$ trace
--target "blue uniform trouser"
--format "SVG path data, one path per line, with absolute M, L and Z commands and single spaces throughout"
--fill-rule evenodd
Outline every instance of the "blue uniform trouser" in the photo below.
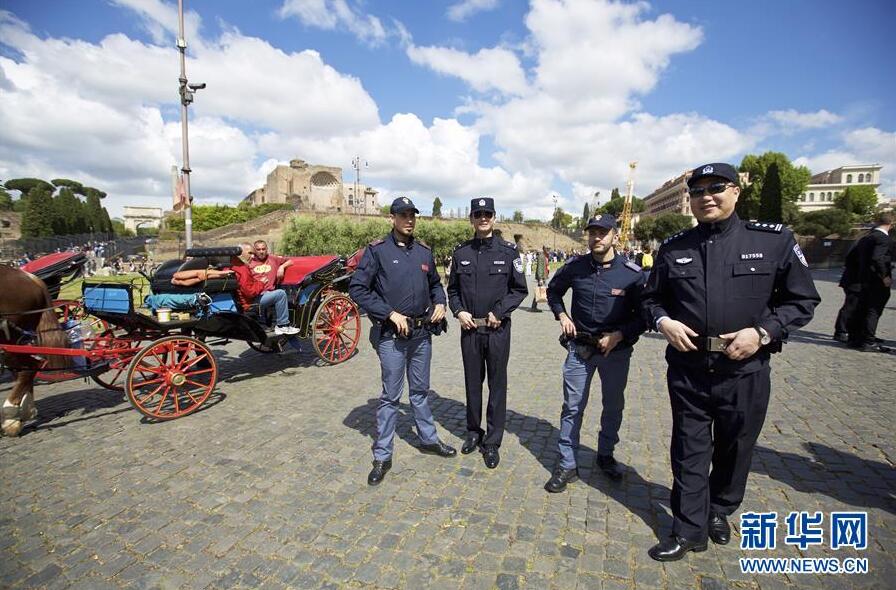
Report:
M 288 313 L 287 297 L 284 289 L 276 289 L 262 293 L 258 301 L 260 307 L 262 308 L 273 305 L 275 312 L 275 322 L 277 326 L 286 326 L 290 324 Z
M 596 370 L 601 384 L 602 403 L 601 426 L 598 438 L 598 454 L 612 454 L 619 439 L 618 434 L 622 420 L 624 405 L 624 392 L 627 381 L 632 351 L 632 347 L 613 351 L 606 357 L 596 351 L 586 360 L 577 353 L 575 343 L 570 343 L 568 355 L 563 367 L 563 384 L 564 402 L 562 410 L 559 444 L 560 457 L 560 467 L 564 469 L 573 469 L 577 467 L 576 456 L 579 448 L 580 432 L 585 410 L 589 397 L 591 383 Z
M 409 396 L 418 435 L 424 444 L 435 444 L 438 439 L 434 422 L 427 398 L 430 384 L 431 334 L 423 332 L 410 339 L 383 337 L 375 345 L 380 360 L 382 380 L 382 391 L 377 409 L 377 435 L 372 447 L 374 459 L 383 461 L 391 459 L 400 400 L 404 385 L 405 373 L 409 384 Z

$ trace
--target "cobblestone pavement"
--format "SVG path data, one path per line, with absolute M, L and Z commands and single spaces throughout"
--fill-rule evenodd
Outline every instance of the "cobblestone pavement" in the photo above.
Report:
M 311 354 L 261 355 L 238 343 L 217 349 L 224 376 L 212 404 L 197 414 L 168 423 L 144 423 L 122 398 L 83 381 L 40 387 L 37 402 L 41 417 L 18 439 L 0 439 L 0 587 L 101 588 L 500 588 L 674 588 L 893 587 L 896 533 L 895 356 L 848 351 L 828 338 L 842 297 L 831 273 L 817 273 L 817 282 L 824 299 L 815 318 L 773 361 L 773 400 L 754 460 L 744 511 L 775 511 L 780 515 L 776 551 L 742 552 L 736 532 L 731 543 L 665 566 L 649 560 L 645 550 L 668 531 L 670 476 L 668 445 L 671 424 L 661 340 L 650 334 L 636 346 L 617 457 L 628 466 L 624 481 L 613 485 L 588 466 L 565 494 L 549 495 L 542 488 L 554 463 L 561 399 L 559 371 L 564 352 L 557 343 L 558 326 L 549 313 L 515 313 L 507 431 L 498 470 L 487 470 L 478 454 L 443 459 L 419 453 L 405 396 L 392 471 L 377 489 L 366 486 L 379 375 L 376 357 L 364 339 L 357 357 L 337 367 L 317 366 Z M 801 552 L 784 543 L 784 517 L 790 510 L 868 510 L 869 548 L 832 551 L 824 545 Z M 435 339 L 431 402 L 443 440 L 459 447 L 464 428 L 464 393 L 456 323 L 449 334 Z M 870 572 L 864 576 L 741 575 L 738 558 L 748 556 L 868 557 Z M 596 443 L 599 395 L 594 397 L 583 430 L 583 464 L 590 465 Z M 891 299 L 879 333 L 893 345 L 896 338 L 896 301 Z

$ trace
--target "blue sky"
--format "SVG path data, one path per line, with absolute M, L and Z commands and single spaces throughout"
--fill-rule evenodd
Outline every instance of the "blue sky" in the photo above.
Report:
M 846 164 L 878 162 L 884 166 L 881 192 L 896 197 L 896 70 L 892 66 L 895 2 L 759 1 L 746 4 L 703 0 L 633 4 L 580 0 L 474 0 L 445 2 L 326 0 L 230 1 L 187 1 L 190 80 L 210 82 L 191 109 L 196 137 L 191 134 L 195 196 L 232 203 L 259 185 L 269 169 L 294 157 L 341 167 L 349 178 L 351 156 L 359 152 L 371 163 L 363 178 L 381 191 L 381 202 L 397 194 L 410 194 L 427 210 L 435 194 L 453 208 L 480 194 L 492 194 L 509 210 L 521 207 L 530 215 L 547 215 L 552 192 L 561 194 L 561 206 L 579 212 L 583 198 L 625 184 L 626 161 L 639 160 L 636 193 L 643 195 L 684 169 L 713 159 L 739 162 L 743 154 L 776 149 L 817 171 Z M 172 48 L 176 2 L 157 0 L 83 0 L 79 2 L 3 1 L 0 33 L 0 117 L 10 123 L 0 128 L 0 176 L 82 177 L 109 192 L 112 214 L 128 203 L 167 204 L 170 165 L 180 163 L 176 94 L 177 56 Z M 464 4 L 479 8 L 451 17 Z

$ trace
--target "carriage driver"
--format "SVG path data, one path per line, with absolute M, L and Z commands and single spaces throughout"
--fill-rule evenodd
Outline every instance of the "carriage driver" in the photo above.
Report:
M 253 303 L 257 303 L 261 308 L 273 306 L 275 313 L 275 335 L 293 335 L 298 333 L 299 329 L 290 325 L 286 292 L 282 289 L 275 289 L 269 290 L 266 281 L 259 280 L 246 263 L 254 253 L 254 247 L 247 243 L 240 244 L 241 252 L 241 257 L 235 256 L 231 258 L 231 268 L 226 270 L 209 269 L 180 271 L 174 274 L 171 283 L 177 286 L 192 286 L 210 279 L 234 276 L 237 281 L 236 299 L 242 311 L 246 311 Z

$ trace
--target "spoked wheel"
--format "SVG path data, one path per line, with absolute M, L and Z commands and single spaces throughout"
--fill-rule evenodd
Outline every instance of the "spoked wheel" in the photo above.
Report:
M 55 313 L 56 313 L 60 323 L 64 323 L 70 320 L 77 320 L 88 327 L 94 333 L 99 334 L 108 331 L 110 327 L 107 321 L 89 315 L 80 300 L 55 300 L 53 303 Z
M 195 338 L 184 336 L 169 336 L 154 341 L 135 355 L 128 368 L 125 383 L 125 390 L 132 405 L 145 416 L 157 420 L 169 420 L 190 414 L 199 409 L 214 389 L 218 376 L 216 359 L 207 345 Z
M 337 364 L 343 362 L 352 356 L 357 346 L 360 336 L 360 315 L 356 304 L 348 297 L 341 294 L 328 296 L 320 305 L 313 318 L 313 330 L 312 339 L 316 353 L 321 359 L 329 364 Z
M 85 346 L 95 349 L 115 350 L 117 355 L 110 361 L 108 371 L 97 375 L 92 375 L 91 379 L 98 384 L 107 389 L 120 392 L 125 390 L 125 380 L 130 363 L 141 348 L 141 339 L 130 334 L 115 336 L 115 331 L 111 329 L 85 342 Z

